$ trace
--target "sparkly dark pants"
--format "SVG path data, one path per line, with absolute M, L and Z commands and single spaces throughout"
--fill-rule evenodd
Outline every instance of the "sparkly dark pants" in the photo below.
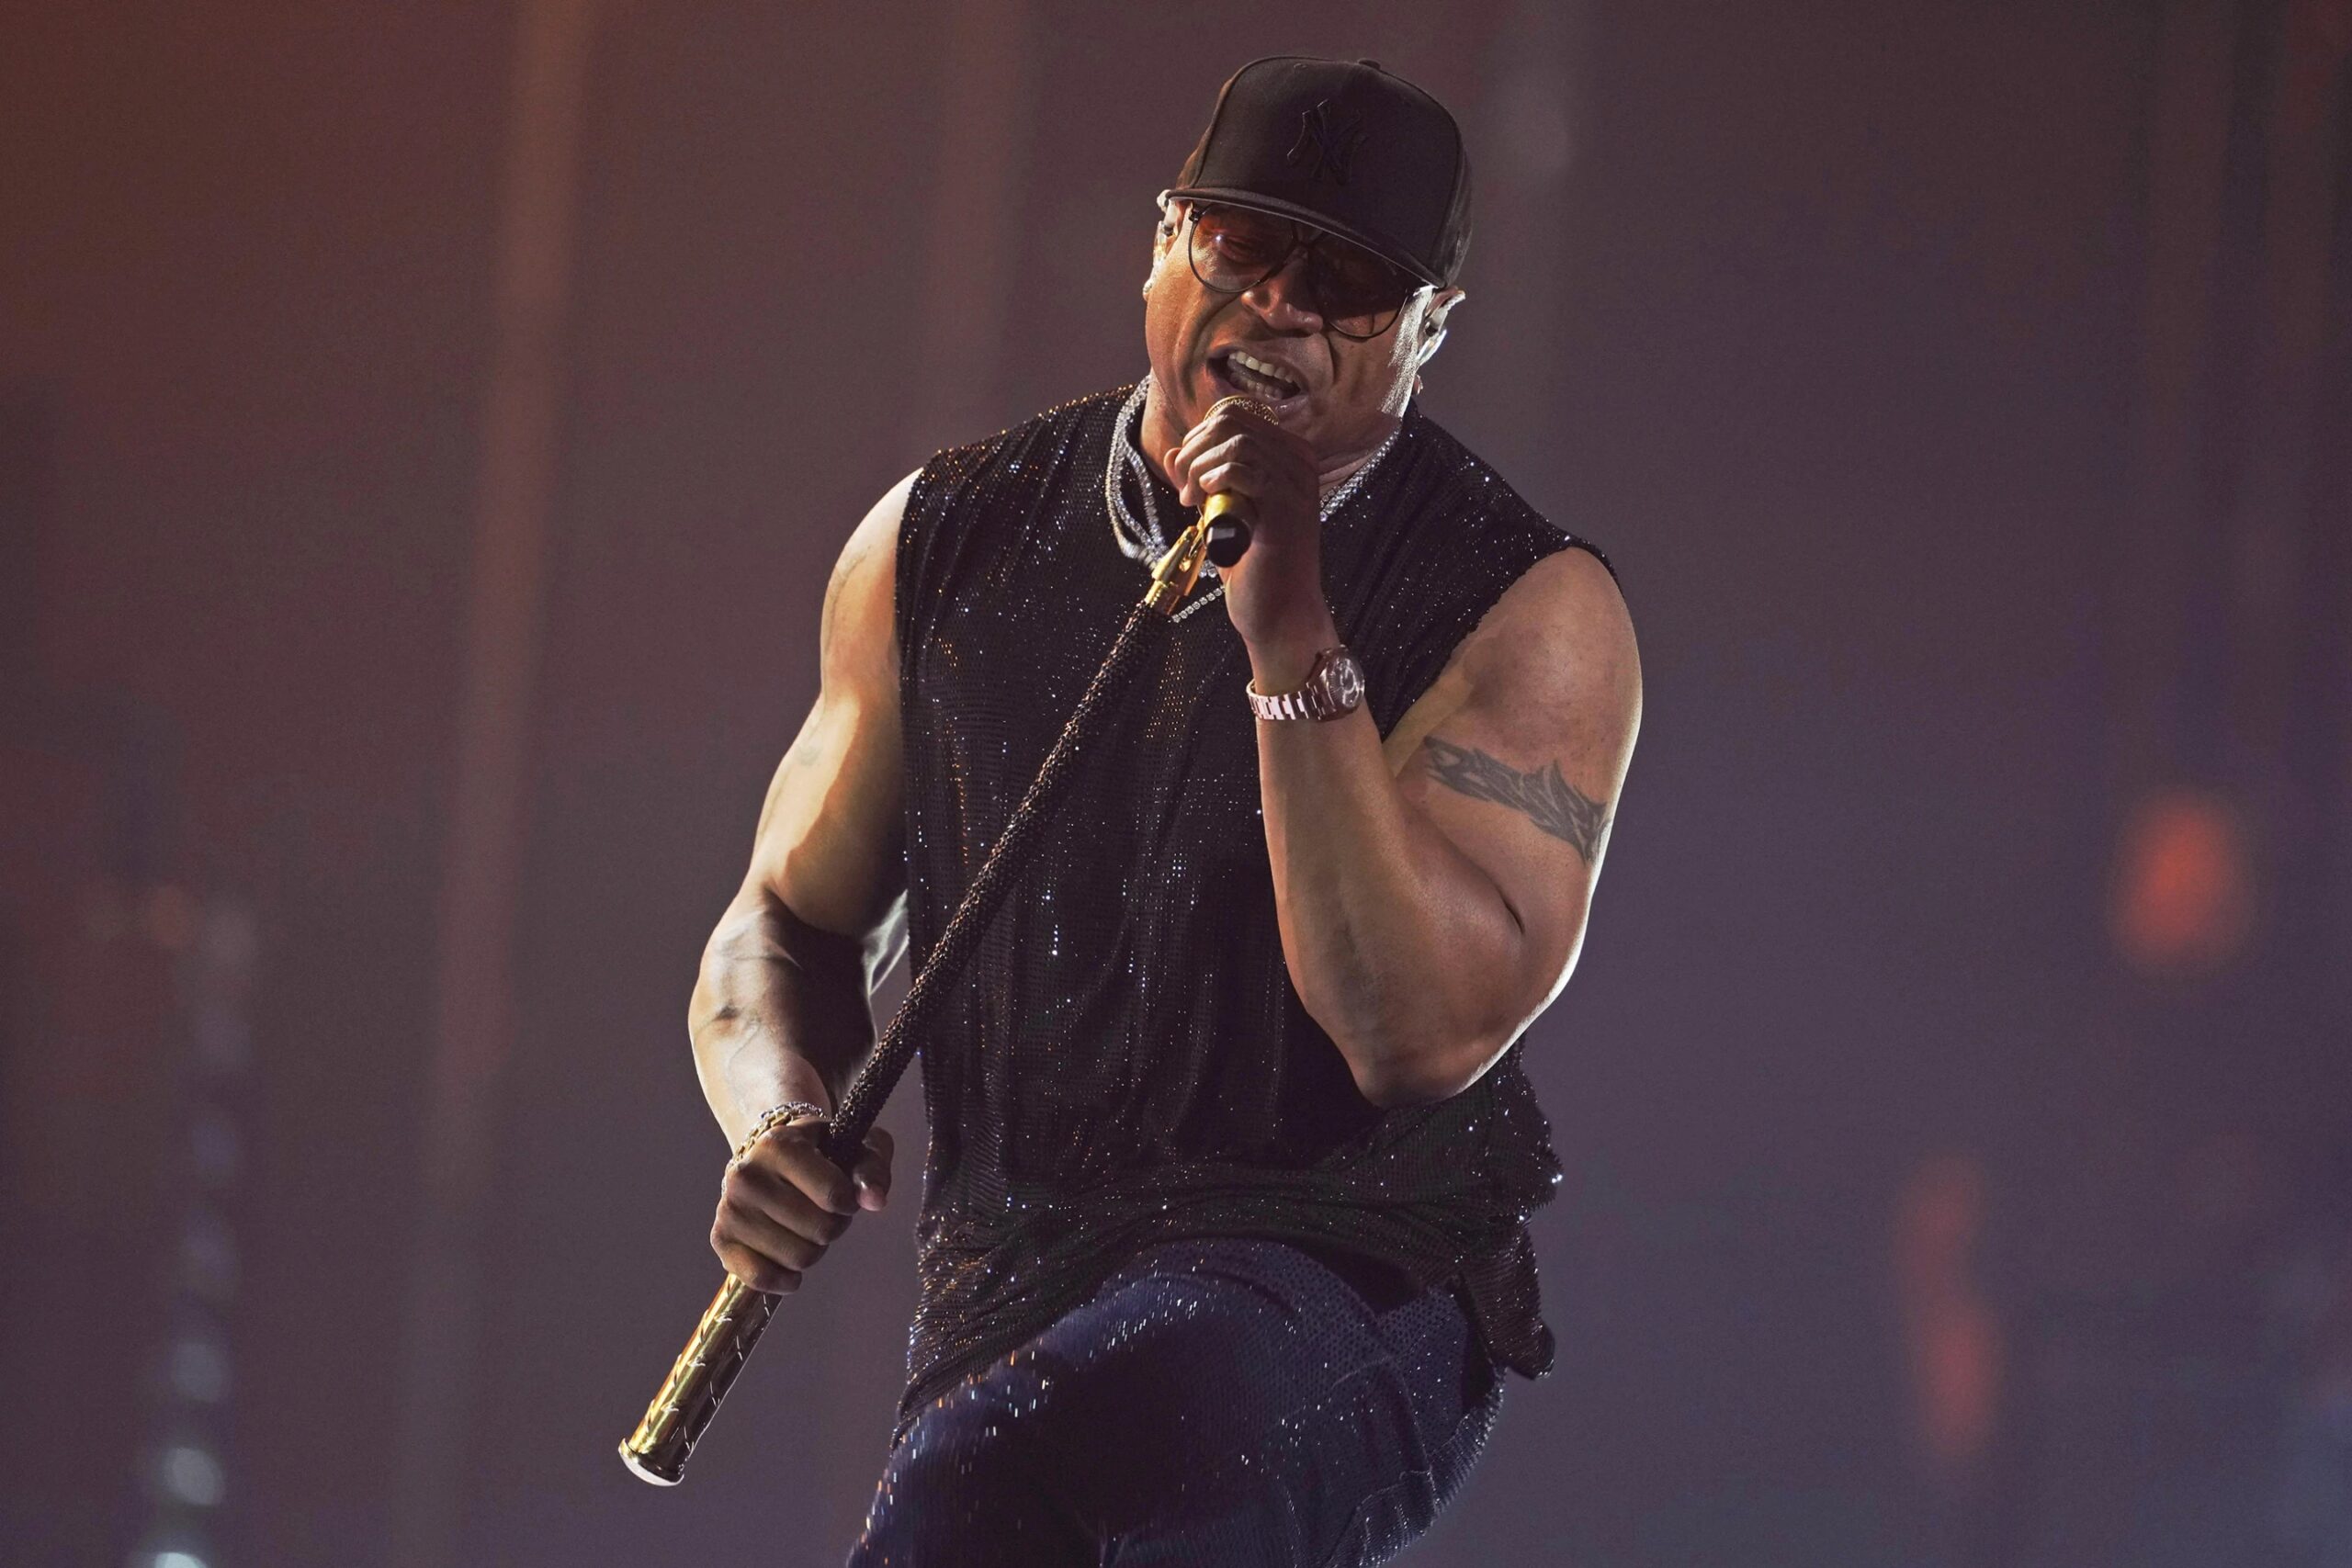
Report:
M 1160 1245 L 1130 1260 L 1088 1303 L 925 1408 L 893 1451 L 850 1568 L 1216 1564 L 1223 1568 L 1311 1568 L 1384 1562 L 1424 1531 L 1476 1461 L 1499 1406 L 1500 1386 L 1458 1303 L 1444 1289 L 1416 1294 L 1380 1269 L 1268 1241 L 1220 1237 Z

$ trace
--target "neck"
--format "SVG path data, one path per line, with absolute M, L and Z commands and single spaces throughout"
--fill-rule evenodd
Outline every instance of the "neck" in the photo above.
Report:
M 1173 483 L 1165 468 L 1161 455 L 1181 445 L 1189 430 L 1177 424 L 1167 405 L 1156 376 L 1148 378 L 1139 436 L 1142 454 L 1148 467 L 1164 480 Z M 1385 415 L 1369 445 L 1336 452 L 1316 451 L 1319 491 L 1328 495 L 1366 463 L 1402 422 L 1402 410 Z

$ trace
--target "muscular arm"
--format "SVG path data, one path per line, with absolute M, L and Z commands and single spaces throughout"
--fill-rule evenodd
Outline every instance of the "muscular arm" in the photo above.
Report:
M 1259 721 L 1261 798 L 1285 956 L 1303 1004 L 1340 1045 L 1364 1096 L 1384 1106 L 1442 1099 L 1472 1084 L 1565 984 L 1579 947 L 1614 806 L 1638 727 L 1641 686 L 1632 630 L 1611 579 L 1587 552 L 1567 549 L 1536 565 L 1508 591 L 1383 745 L 1366 708 L 1333 721 Z M 1250 648 L 1259 690 L 1291 690 L 1303 677 L 1316 649 L 1340 640 L 1328 615 Z
M 903 922 L 900 736 L 893 602 L 897 535 L 911 475 L 876 504 L 845 545 L 829 583 L 822 615 L 820 694 L 775 773 L 763 805 L 748 874 L 709 938 L 689 1008 L 689 1031 L 704 1094 L 730 1144 L 740 1141 L 764 1111 L 789 1099 L 831 1108 L 875 1042 L 868 998 L 872 985 L 895 959 Z

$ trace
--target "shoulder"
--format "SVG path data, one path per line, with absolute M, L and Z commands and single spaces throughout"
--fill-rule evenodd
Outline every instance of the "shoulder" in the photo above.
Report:
M 880 497 L 854 527 L 835 565 L 833 578 L 836 583 L 858 574 L 871 574 L 878 563 L 887 571 L 911 495 L 923 475 L 920 468 L 903 477 Z
M 1637 657 L 1631 617 L 1615 577 L 1596 551 L 1574 547 L 1557 550 L 1532 564 L 1504 592 L 1464 647 L 1489 641 L 1538 653 L 1544 650 L 1605 654 L 1630 666 Z
M 885 688 L 894 680 L 899 658 L 895 614 L 898 541 L 909 496 L 921 475 L 918 471 L 900 479 L 874 504 L 850 534 L 837 558 L 828 581 L 820 620 L 820 665 L 827 685 L 843 682 L 854 688 Z
M 1574 751 L 1623 756 L 1638 729 L 1642 704 L 1640 658 L 1632 622 L 1612 568 L 1594 545 L 1545 517 L 1486 463 L 1432 421 L 1415 415 L 1405 427 L 1409 460 L 1423 471 L 1410 485 L 1424 499 L 1417 551 L 1427 563 L 1417 577 L 1453 581 L 1466 574 L 1492 583 L 1473 622 L 1448 649 L 1441 669 L 1406 694 L 1413 700 L 1385 743 L 1393 768 L 1403 769 L 1427 736 L 1441 726 L 1473 724 L 1496 740 L 1545 750 L 1574 739 Z M 1477 559 L 1477 569 L 1426 560 L 1432 551 Z
M 1595 554 L 1579 547 L 1558 550 L 1530 568 L 1509 588 L 1458 650 L 1455 662 L 1469 708 L 1540 747 L 1593 758 L 1615 757 L 1618 773 L 1639 728 L 1642 709 L 1642 671 L 1634 627 L 1614 578 Z

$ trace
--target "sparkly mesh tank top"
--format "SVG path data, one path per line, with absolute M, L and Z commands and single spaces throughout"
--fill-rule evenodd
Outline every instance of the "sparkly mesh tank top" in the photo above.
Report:
M 1080 761 L 1034 862 L 981 942 L 938 1027 L 919 1043 L 931 1138 L 918 1239 L 921 1294 L 901 1417 L 1072 1309 L 1136 1250 L 1157 1241 L 1207 1234 L 1270 1237 L 1391 1266 L 1419 1287 L 1454 1281 L 1494 1361 L 1532 1377 L 1551 1361 L 1524 1223 L 1558 1179 L 1547 1127 L 1512 1049 L 1476 1084 L 1444 1102 L 1382 1111 L 1361 1098 L 1337 1046 L 1305 1010 L 1287 978 L 1262 817 L 1246 649 L 1221 604 L 1186 604 L 1159 660 L 1139 660 L 1102 736 Z M 1121 547 L 1106 505 L 1104 477 L 1130 388 L 1074 401 L 930 462 L 910 491 L 898 545 L 895 618 L 901 660 L 910 961 L 921 964 L 1149 578 Z M 1367 703 L 1384 737 L 1436 677 L 1461 639 L 1528 566 L 1577 542 L 1539 515 L 1463 446 L 1416 410 L 1363 482 L 1324 521 L 1325 588 L 1341 637 L 1367 671 Z M 1166 483 L 1149 474 L 1159 517 L 1185 516 Z

